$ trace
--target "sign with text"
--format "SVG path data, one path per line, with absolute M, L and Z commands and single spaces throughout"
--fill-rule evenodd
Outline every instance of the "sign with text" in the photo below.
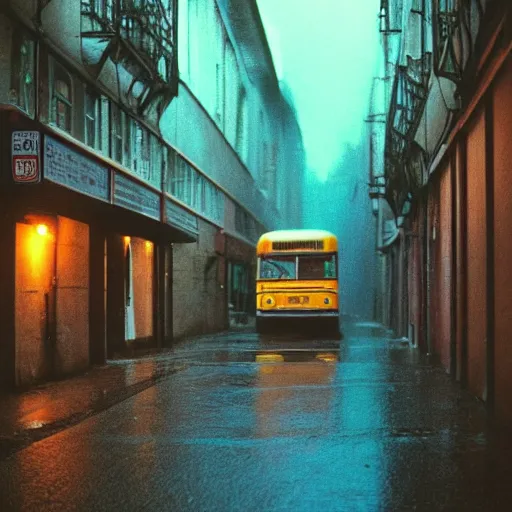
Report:
M 41 181 L 40 164 L 40 133 L 36 131 L 13 131 L 11 140 L 12 144 L 11 152 L 12 160 L 12 172 L 14 183 L 38 183 Z
M 191 235 L 197 239 L 198 234 L 198 221 L 197 217 L 179 205 L 173 202 L 169 199 L 166 199 L 165 206 L 165 211 L 166 223 L 176 228 L 181 231 Z
M 114 204 L 118 205 L 130 210 L 147 216 L 160 221 L 160 194 L 148 188 L 134 180 L 128 178 L 122 174 L 116 172 L 114 183 Z
M 45 142 L 44 178 L 48 180 L 86 195 L 106 201 L 108 201 L 110 196 L 109 177 L 109 168 L 99 164 L 53 138 L 46 136 Z

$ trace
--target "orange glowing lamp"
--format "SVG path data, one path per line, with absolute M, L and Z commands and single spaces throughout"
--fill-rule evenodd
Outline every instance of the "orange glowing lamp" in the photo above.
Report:
M 36 231 L 38 235 L 42 236 L 46 236 L 48 233 L 48 226 L 44 224 L 38 224 L 36 227 Z

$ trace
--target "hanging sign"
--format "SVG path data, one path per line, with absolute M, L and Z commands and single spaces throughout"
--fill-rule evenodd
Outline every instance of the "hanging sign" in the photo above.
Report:
M 14 183 L 38 183 L 41 181 L 40 162 L 40 133 L 36 131 L 12 131 L 12 148 L 11 152 L 12 160 L 12 172 Z

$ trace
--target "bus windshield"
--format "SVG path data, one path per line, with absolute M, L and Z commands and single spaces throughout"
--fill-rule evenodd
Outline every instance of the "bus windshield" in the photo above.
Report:
M 306 255 L 298 257 L 298 279 L 314 280 L 319 279 L 336 279 L 336 259 L 334 254 L 325 254 L 323 255 Z
M 296 257 L 288 256 L 276 256 L 274 257 L 269 257 L 261 259 L 260 268 L 260 278 L 267 279 L 296 279 Z
M 336 279 L 336 258 L 335 254 L 321 254 L 317 255 L 277 256 L 263 257 L 260 262 L 260 279 L 296 279 L 307 280 L 330 279 Z

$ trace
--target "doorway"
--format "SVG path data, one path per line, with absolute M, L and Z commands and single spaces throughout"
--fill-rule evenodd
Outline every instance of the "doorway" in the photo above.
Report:
M 46 378 L 51 375 L 55 350 L 55 326 L 56 252 L 55 219 L 48 217 L 37 217 L 29 222 L 16 224 L 15 299 L 15 351 L 16 385 L 26 384 Z

